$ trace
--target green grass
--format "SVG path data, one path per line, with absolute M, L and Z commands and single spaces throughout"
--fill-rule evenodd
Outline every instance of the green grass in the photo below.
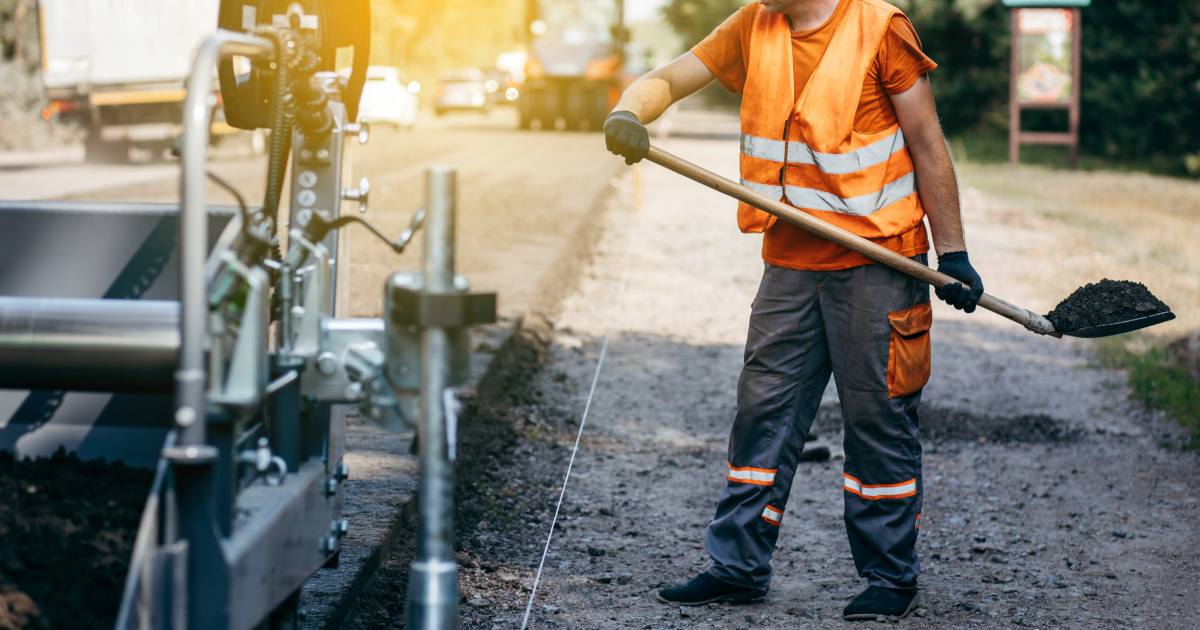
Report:
M 952 152 L 956 160 L 978 164 L 1006 164 L 1008 160 L 1008 137 L 1006 132 L 987 128 L 965 132 L 949 139 Z M 1158 156 L 1145 160 L 1122 159 L 1118 156 L 1099 156 L 1081 152 L 1079 158 L 1079 168 L 1083 171 L 1097 171 L 1140 172 L 1178 177 L 1191 179 L 1182 161 L 1164 156 Z M 1020 155 L 1021 163 L 1065 170 L 1069 167 L 1068 150 L 1066 146 L 1023 146 Z
M 1200 449 L 1200 383 L 1191 377 L 1185 369 L 1170 364 L 1160 343 L 1137 349 L 1139 339 L 1128 336 L 1120 336 L 1102 341 L 1096 354 L 1099 362 L 1104 367 L 1127 369 L 1132 398 L 1163 411 L 1191 432 L 1191 438 L 1184 446 L 1191 449 Z

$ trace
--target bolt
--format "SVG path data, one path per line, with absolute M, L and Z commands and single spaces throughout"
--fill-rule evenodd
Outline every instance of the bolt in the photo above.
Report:
M 177 410 L 175 416 L 176 422 L 183 427 L 189 427 L 196 421 L 196 413 L 194 409 L 190 407 L 182 407 Z
M 381 420 L 383 415 L 383 411 L 380 407 L 376 406 L 372 406 L 369 413 L 372 419 L 377 420 Z
M 347 400 L 352 401 L 358 400 L 363 396 L 363 392 L 361 383 L 355 382 L 347 384 L 344 390 L 344 395 Z
M 337 531 L 339 536 L 345 536 L 348 532 L 349 527 L 349 523 L 347 519 L 343 518 L 338 520 L 338 527 Z
M 334 474 L 336 479 L 340 480 L 339 481 L 348 479 L 350 473 L 350 469 L 348 465 L 344 463 L 339 463 L 336 468 Z
M 328 496 L 332 496 L 336 495 L 338 488 L 338 480 L 334 478 L 331 478 L 326 480 L 326 493 Z
M 300 153 L 301 160 L 307 161 L 311 161 L 313 158 L 313 152 L 309 149 L 303 149 Z
M 328 161 L 330 157 L 330 152 L 326 149 L 319 149 L 316 153 L 316 159 L 323 161 Z
M 331 352 L 324 352 L 317 357 L 316 362 L 317 371 L 326 376 L 331 376 L 336 373 L 339 366 L 338 358 Z

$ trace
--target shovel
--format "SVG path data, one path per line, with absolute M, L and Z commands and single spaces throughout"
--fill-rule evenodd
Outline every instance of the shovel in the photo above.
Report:
M 809 232 L 859 253 L 874 261 L 921 280 L 937 288 L 960 281 L 860 237 L 747 187 L 722 177 L 651 145 L 646 159 L 667 169 L 759 209 Z M 1036 333 L 1060 338 L 1065 335 L 1086 338 L 1103 337 L 1133 331 L 1174 319 L 1175 315 L 1169 311 L 1067 332 L 1057 331 L 1052 323 L 1043 316 L 985 293 L 978 302 L 978 306 L 1011 320 Z

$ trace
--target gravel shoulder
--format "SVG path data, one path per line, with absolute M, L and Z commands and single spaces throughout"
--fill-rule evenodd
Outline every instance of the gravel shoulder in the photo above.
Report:
M 460 465 L 458 541 L 464 628 L 519 629 L 605 333 L 611 340 L 530 619 L 531 628 L 816 628 L 841 626 L 840 609 L 865 585 L 855 575 L 842 521 L 840 413 L 830 390 L 813 431 L 832 452 L 831 461 L 801 464 L 773 564 L 776 574 L 771 593 L 762 604 L 679 609 L 657 602 L 652 593 L 708 566 L 702 538 L 723 482 L 724 456 L 749 309 L 761 270 L 758 238 L 737 234 L 732 203 L 656 167 L 644 166 L 641 212 L 627 174 L 619 205 L 609 210 L 596 252 L 550 328 L 531 342 L 533 351 L 503 388 L 479 394 L 463 435 L 479 427 L 495 444 L 472 452 Z M 935 305 L 934 372 L 922 412 L 926 501 L 919 544 L 925 605 L 906 627 L 1179 628 L 1200 626 L 1200 513 L 1196 494 L 1197 456 L 1175 448 L 1180 429 L 1125 399 L 1124 374 L 1093 368 L 1087 343 L 1039 338 L 991 314 L 964 315 Z M 1014 254 L 1075 235 L 1072 226 L 1017 209 L 976 189 L 965 191 L 965 216 L 973 253 L 992 293 L 1044 313 L 1069 292 L 1052 287 L 1039 263 Z M 673 138 L 664 147 L 721 174 L 736 174 L 736 142 Z M 347 628 L 394 628 L 399 609 L 384 617 L 377 606 L 359 606 Z M 373 587 L 377 603 L 402 596 L 402 558 L 394 558 L 393 582 L 382 569 Z M 627 286 L 619 299 L 617 287 L 628 265 Z

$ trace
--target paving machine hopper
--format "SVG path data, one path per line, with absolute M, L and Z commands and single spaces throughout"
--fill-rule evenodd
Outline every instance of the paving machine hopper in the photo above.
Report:
M 117 630 L 295 628 L 303 582 L 323 566 L 335 566 L 347 524 L 342 518 L 345 418 L 334 405 L 355 407 L 364 418 L 393 431 L 411 430 L 420 419 L 444 422 L 443 405 L 452 404 L 452 386 L 467 379 L 467 326 L 495 320 L 495 295 L 471 293 L 453 269 L 454 172 L 430 169 L 426 204 L 396 241 L 389 240 L 359 217 L 340 212 L 347 199 L 366 209 L 370 184 L 342 189 L 344 154 L 353 138 L 367 142 L 369 127 L 352 122 L 367 63 L 368 0 L 222 0 L 219 29 L 200 43 L 188 84 L 181 143 L 182 183 L 180 204 L 6 202 L 0 205 L 0 447 L 22 458 L 46 456 L 62 447 L 84 459 L 103 458 L 156 470 L 141 519 L 116 624 Z M 217 66 L 230 124 L 244 128 L 268 127 L 273 133 L 264 205 L 209 206 L 206 191 L 206 167 Z M 355 222 L 401 251 L 420 228 L 425 227 L 425 271 L 396 272 L 382 288 L 386 317 L 371 320 L 334 317 L 344 306 L 344 229 Z M 349 81 L 332 71 L 334 50 L 351 44 L 360 53 Z M 428 564 L 444 574 L 449 541 L 443 531 L 442 546 L 426 544 Z M 447 433 L 422 431 L 422 452 L 444 453 Z M 250 71 L 234 74 L 232 58 L 242 57 Z M 444 456 L 431 478 L 448 479 Z M 290 199 L 280 199 L 285 177 L 290 177 Z M 287 223 L 278 216 L 283 203 L 289 210 Z

